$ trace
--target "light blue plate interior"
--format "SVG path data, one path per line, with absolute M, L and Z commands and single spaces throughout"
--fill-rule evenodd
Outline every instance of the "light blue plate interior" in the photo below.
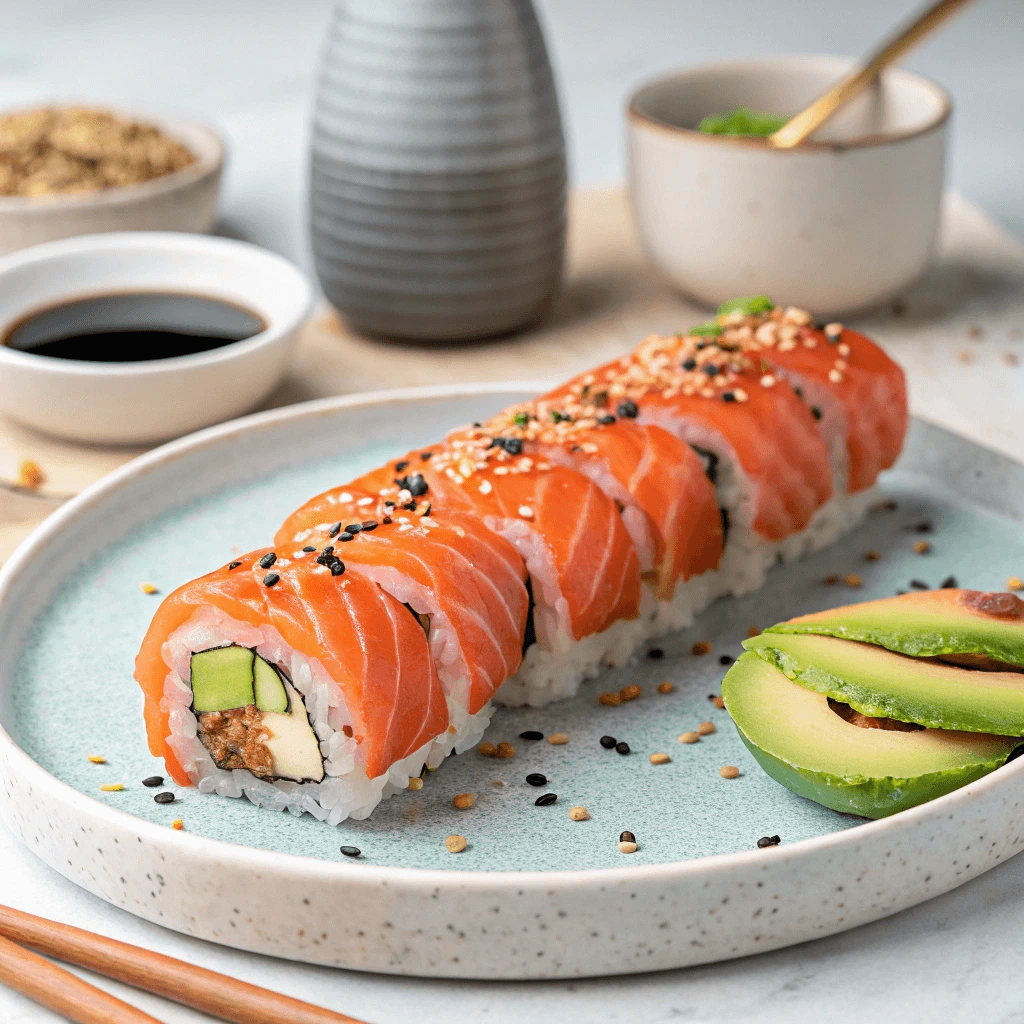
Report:
M 931 469 L 916 473 L 912 464 L 885 480 L 885 491 L 899 503 L 897 511 L 873 514 L 863 528 L 834 547 L 798 564 L 775 569 L 761 593 L 712 606 L 696 627 L 661 644 L 665 658 L 610 672 L 585 686 L 577 699 L 540 710 L 498 710 L 487 739 L 514 743 L 514 760 L 485 759 L 472 752 L 450 760 L 426 778 L 422 791 L 401 793 L 377 809 L 370 821 L 332 826 L 173 786 L 177 802 L 158 806 L 140 780 L 164 770 L 146 751 L 140 692 L 132 677 L 134 655 L 160 598 L 143 594 L 139 584 L 152 581 L 163 594 L 243 551 L 264 545 L 284 517 L 306 497 L 366 470 L 404 449 L 398 446 L 295 466 L 166 510 L 74 571 L 30 629 L 17 662 L 8 727 L 15 740 L 48 771 L 85 795 L 167 827 L 179 817 L 189 832 L 269 850 L 340 861 L 339 845 L 357 845 L 365 862 L 395 866 L 473 870 L 579 869 L 674 861 L 752 849 L 760 836 L 778 834 L 786 844 L 855 826 L 861 820 L 835 813 L 793 795 L 764 775 L 740 742 L 726 713 L 709 703 L 725 671 L 718 657 L 737 654 L 748 630 L 815 609 L 892 594 L 917 578 L 934 587 L 951 574 L 964 586 L 997 590 L 1024 565 L 1024 532 L 1010 518 L 967 503 Z M 631 683 L 643 686 L 642 699 L 617 707 L 598 706 L 595 694 Z M 909 528 L 925 519 L 934 523 L 932 554 L 914 554 L 913 543 L 925 536 Z M 718 731 L 693 745 L 681 745 L 676 737 L 704 721 L 714 722 Z M 517 738 L 526 729 L 569 734 L 564 747 Z M 617 851 L 618 834 L 627 828 L 640 840 L 639 853 L 626 858 Z M 467 836 L 470 848 L 457 858 L 444 850 L 443 839 L 452 832 Z M 597 741 L 605 733 L 630 743 L 630 757 L 603 749 Z M 860 590 L 822 583 L 825 576 L 861 575 Z M 458 812 L 451 797 L 464 791 L 478 794 L 475 808 Z M 528 772 L 544 772 L 550 785 L 537 790 L 524 782 Z M 698 658 L 689 652 L 695 640 L 710 640 L 714 653 Z M 572 805 L 587 806 L 591 820 L 573 823 L 567 815 Z M 557 804 L 540 808 L 533 803 L 543 791 L 558 794 Z M 729 763 L 741 769 L 736 780 L 721 779 L 718 768 Z M 655 766 L 647 758 L 655 751 L 671 754 L 671 763 Z M 664 679 L 676 684 L 671 695 L 654 689 Z M 122 792 L 100 792 L 103 783 L 124 783 Z M 407 446 L 421 439 L 410 422 Z M 103 755 L 107 764 L 91 765 L 89 755 Z M 867 551 L 878 551 L 878 561 L 864 560 Z

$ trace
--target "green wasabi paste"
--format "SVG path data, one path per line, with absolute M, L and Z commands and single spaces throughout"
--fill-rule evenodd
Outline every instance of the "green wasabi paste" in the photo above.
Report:
M 742 105 L 727 113 L 712 115 L 702 118 L 697 129 L 702 133 L 731 136 L 744 136 L 767 137 L 782 127 L 790 119 L 775 115 L 752 110 Z

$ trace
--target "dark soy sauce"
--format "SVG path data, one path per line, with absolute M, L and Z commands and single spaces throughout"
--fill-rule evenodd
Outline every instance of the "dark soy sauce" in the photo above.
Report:
M 53 358 L 94 362 L 131 362 L 167 359 L 214 350 L 255 335 L 266 329 L 266 322 L 255 312 L 221 299 L 186 293 L 158 292 L 104 293 L 66 300 L 28 314 L 7 331 L 2 343 L 15 350 Z

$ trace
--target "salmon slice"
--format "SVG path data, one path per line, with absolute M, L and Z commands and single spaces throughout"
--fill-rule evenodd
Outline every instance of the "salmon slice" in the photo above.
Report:
M 161 650 L 170 635 L 204 607 L 215 607 L 231 618 L 255 626 L 273 625 L 291 648 L 309 658 L 317 658 L 341 690 L 351 721 L 351 727 L 364 757 L 366 777 L 375 778 L 449 728 L 447 705 L 420 625 L 410 611 L 367 578 L 351 572 L 336 576 L 309 556 L 299 559 L 279 557 L 272 567 L 277 583 L 267 586 L 268 570 L 258 564 L 270 548 L 242 555 L 231 564 L 178 588 L 163 601 L 149 628 L 136 661 L 135 677 L 145 694 L 145 720 L 151 754 L 164 758 L 169 774 L 182 786 L 191 782 L 167 742 L 169 735 L 168 709 L 162 695 L 169 668 Z
M 775 309 L 755 315 L 731 314 L 718 318 L 724 332 L 716 339 L 722 346 L 740 346 L 757 359 L 762 370 L 786 378 L 810 406 L 828 443 L 834 442 L 843 455 L 841 469 L 842 484 L 850 494 L 872 487 L 881 471 L 892 466 L 901 451 L 909 421 L 906 384 L 902 369 L 868 338 L 837 323 L 818 329 L 809 314 L 796 308 Z
M 697 449 L 712 453 L 714 463 L 724 459 L 742 474 L 740 511 L 747 525 L 764 538 L 776 542 L 804 529 L 832 492 L 832 474 L 827 448 L 810 410 L 787 383 L 759 370 L 755 360 L 744 352 L 721 349 L 713 338 L 651 336 L 630 354 L 569 382 L 552 394 L 575 416 L 575 409 L 605 410 L 627 399 L 637 405 L 639 423 L 658 424 Z M 737 507 L 734 497 L 724 505 Z
M 520 439 L 499 437 L 476 425 L 453 433 L 444 443 L 415 452 L 354 482 L 354 487 L 401 502 L 412 498 L 438 507 L 459 510 L 478 516 L 488 528 L 513 544 L 526 563 L 535 603 L 534 622 L 535 637 L 543 649 L 554 650 L 562 636 L 577 639 L 603 631 L 618 620 L 638 617 L 641 592 L 638 556 L 615 503 L 585 475 L 525 453 Z
M 660 427 L 635 422 L 637 407 L 630 401 L 597 415 L 589 408 L 575 418 L 566 413 L 557 395 L 514 406 L 486 423 L 484 427 L 504 437 L 521 438 L 528 453 L 558 465 L 568 466 L 589 477 L 620 507 L 623 521 L 637 550 L 641 571 L 660 600 L 671 600 L 676 583 L 717 567 L 723 551 L 723 528 L 714 490 L 694 449 Z
M 368 577 L 420 615 L 429 617 L 429 643 L 438 673 L 448 695 L 457 699 L 470 715 L 476 714 L 520 665 L 529 606 L 525 566 L 514 546 L 489 530 L 477 516 L 410 501 L 411 509 L 385 503 L 384 498 L 350 487 L 337 487 L 310 500 L 287 519 L 275 536 L 276 551 L 294 555 L 311 546 L 337 554 L 349 569 Z

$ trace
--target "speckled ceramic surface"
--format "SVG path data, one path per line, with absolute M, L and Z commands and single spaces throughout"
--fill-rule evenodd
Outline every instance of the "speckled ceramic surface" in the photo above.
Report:
M 461 422 L 492 412 L 520 394 L 492 387 L 334 400 L 257 416 L 193 436 L 138 460 L 61 510 L 8 563 L 0 580 L 0 643 L 8 654 L 0 668 L 0 770 L 3 818 L 44 860 L 92 891 L 143 916 L 205 938 L 276 955 L 367 970 L 475 977 L 546 977 L 628 972 L 703 962 L 800 941 L 871 920 L 953 887 L 1016 851 L 1024 833 L 1019 807 L 1023 758 L 949 797 L 878 823 L 865 823 L 800 800 L 765 776 L 742 747 L 725 713 L 708 702 L 724 671 L 718 656 L 736 653 L 749 628 L 851 599 L 851 592 L 821 583 L 830 574 L 860 573 L 863 598 L 887 595 L 916 578 L 933 585 L 952 574 L 964 585 L 996 590 L 1024 561 L 1021 520 L 1024 468 L 918 422 L 900 468 L 884 482 L 899 509 L 874 516 L 856 535 L 798 565 L 775 570 L 762 593 L 714 605 L 696 627 L 662 644 L 665 657 L 606 675 L 572 701 L 542 710 L 498 710 L 489 738 L 514 743 L 516 758 L 500 761 L 464 754 L 429 776 L 422 791 L 399 794 L 364 822 L 333 827 L 174 787 L 176 802 L 158 806 L 140 780 L 163 769 L 145 750 L 140 695 L 131 677 L 132 659 L 158 598 L 143 595 L 138 584 L 152 581 L 163 593 L 239 551 L 260 545 L 289 511 L 308 495 Z M 596 691 L 641 682 L 644 697 L 618 709 L 596 705 Z M 933 521 L 932 554 L 914 555 L 912 524 Z M 564 747 L 518 739 L 525 728 L 569 734 Z M 690 747 L 675 737 L 709 720 L 718 730 Z M 615 845 L 623 828 L 635 832 L 641 849 L 625 857 Z M 631 743 L 628 758 L 599 747 L 606 732 Z M 470 840 L 466 852 L 452 856 L 442 842 L 453 831 Z M 461 791 L 479 794 L 473 810 L 455 811 L 450 798 Z M 715 651 L 700 659 L 689 654 L 694 639 L 710 639 Z M 524 776 L 538 770 L 549 778 L 544 790 L 527 786 Z M 784 845 L 760 852 L 757 837 L 780 834 Z M 567 810 L 585 804 L 591 820 L 572 823 Z M 736 781 L 718 776 L 723 763 L 741 767 Z M 340 856 L 342 843 L 361 847 L 358 861 Z M 554 806 L 534 806 L 542 791 L 559 794 Z M 647 756 L 666 751 L 673 761 L 654 767 Z M 677 684 L 671 695 L 654 691 L 665 678 Z M 100 792 L 111 781 L 125 784 L 121 792 Z

